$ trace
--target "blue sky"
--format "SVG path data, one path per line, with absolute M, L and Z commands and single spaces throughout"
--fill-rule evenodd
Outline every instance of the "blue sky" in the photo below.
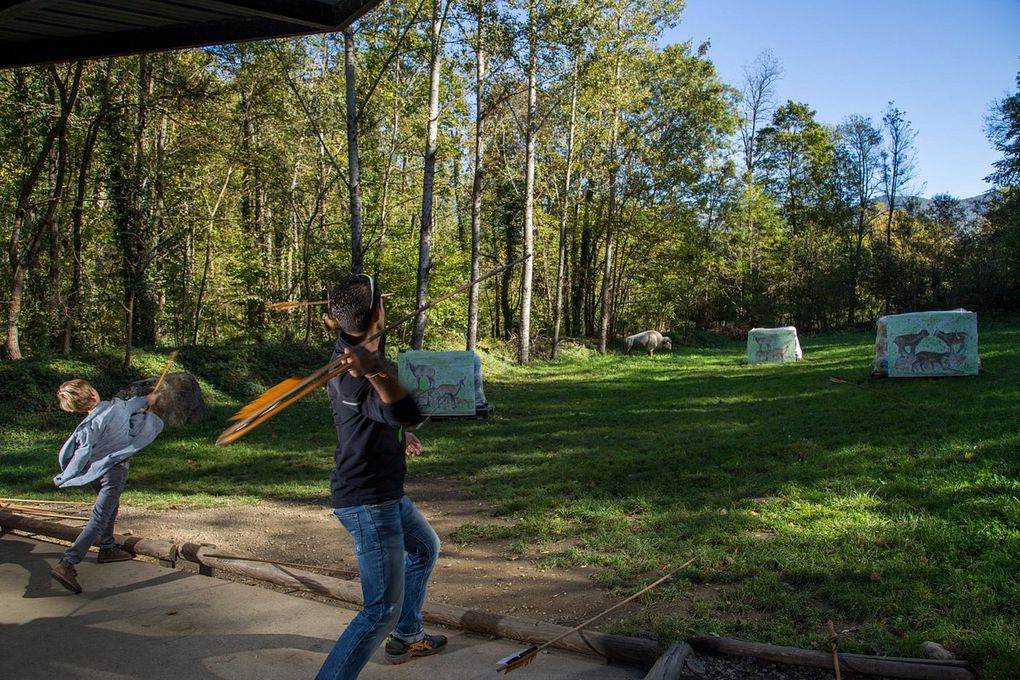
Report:
M 944 192 L 964 199 L 991 188 L 982 179 L 992 171 L 991 163 L 999 157 L 984 136 L 984 121 L 992 101 L 1016 90 L 1015 78 L 1020 68 L 1020 0 L 888 0 L 881 2 L 874 0 L 687 0 L 679 26 L 667 32 L 662 43 L 711 41 L 710 55 L 723 81 L 738 87 L 743 77 L 742 66 L 751 64 L 760 52 L 770 48 L 782 63 L 785 73 L 776 90 L 780 103 L 790 99 L 808 104 L 822 123 L 836 124 L 849 114 L 869 115 L 877 126 L 888 101 L 894 101 L 916 130 L 917 170 L 913 189 L 925 197 Z

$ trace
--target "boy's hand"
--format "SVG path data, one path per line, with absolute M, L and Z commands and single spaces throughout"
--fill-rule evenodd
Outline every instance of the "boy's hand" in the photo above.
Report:
M 343 363 L 349 366 L 349 372 L 353 377 L 370 376 L 380 373 L 385 372 L 386 367 L 384 363 L 378 356 L 359 347 L 345 347 L 343 358 Z
M 420 440 L 412 433 L 406 433 L 406 447 L 405 452 L 408 457 L 415 457 L 421 455 L 423 448 Z
M 147 408 L 151 408 L 156 402 L 159 398 L 159 392 L 155 391 L 149 393 L 146 397 L 148 404 Z

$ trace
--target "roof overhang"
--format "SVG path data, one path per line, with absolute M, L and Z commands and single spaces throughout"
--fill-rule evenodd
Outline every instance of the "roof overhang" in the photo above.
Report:
M 123 55 L 310 34 L 343 30 L 382 0 L 135 0 L 0 0 L 0 68 Z

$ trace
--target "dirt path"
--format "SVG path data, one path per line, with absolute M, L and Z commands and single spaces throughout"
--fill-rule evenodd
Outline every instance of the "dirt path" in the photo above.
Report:
M 542 569 L 532 559 L 511 554 L 505 541 L 483 541 L 470 545 L 457 545 L 449 535 L 468 522 L 491 523 L 493 519 L 488 507 L 481 501 L 465 498 L 454 481 L 432 478 L 407 483 L 407 492 L 438 533 L 444 546 L 430 585 L 430 600 L 573 626 L 617 601 L 594 586 L 590 577 L 593 569 Z M 244 505 L 222 508 L 156 510 L 122 505 L 117 520 L 118 531 L 179 542 L 199 542 L 215 544 L 222 552 L 342 569 L 357 570 L 350 538 L 331 514 L 327 497 L 316 503 L 264 501 L 254 506 Z

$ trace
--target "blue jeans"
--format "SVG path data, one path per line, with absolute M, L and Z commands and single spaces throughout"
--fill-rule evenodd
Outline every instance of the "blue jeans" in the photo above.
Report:
M 98 495 L 90 514 L 90 519 L 70 548 L 63 554 L 63 559 L 70 564 L 77 564 L 83 560 L 89 549 L 98 539 L 100 548 L 110 548 L 114 546 L 113 528 L 119 508 L 119 501 L 126 482 L 128 467 L 127 461 L 113 466 L 99 478 L 91 482 Z
M 394 637 L 411 643 L 425 636 L 422 613 L 429 577 L 438 557 L 440 546 L 438 536 L 408 497 L 404 496 L 399 499 L 378 504 L 335 508 L 334 513 L 353 539 L 359 568 L 364 605 L 337 641 L 327 657 L 315 680 L 355 680 L 375 650 L 391 630 Z

